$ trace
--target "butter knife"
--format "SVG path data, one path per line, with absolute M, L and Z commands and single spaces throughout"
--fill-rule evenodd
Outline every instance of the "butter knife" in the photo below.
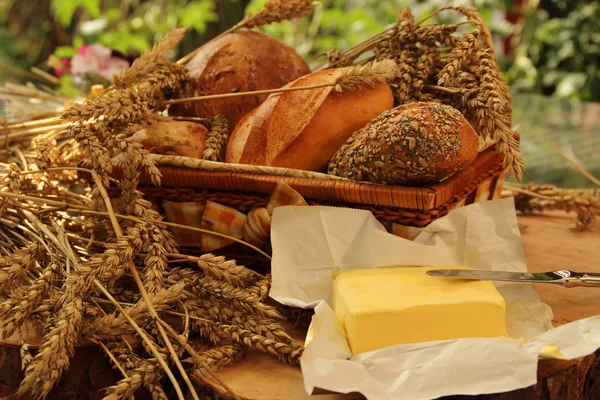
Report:
M 427 270 L 428 275 L 436 277 L 499 281 L 527 283 L 541 283 L 561 285 L 568 288 L 575 287 L 595 287 L 600 288 L 600 273 L 590 273 L 578 272 L 567 270 L 559 270 L 547 272 L 533 273 L 526 273 L 502 271 L 479 270 L 447 269 Z

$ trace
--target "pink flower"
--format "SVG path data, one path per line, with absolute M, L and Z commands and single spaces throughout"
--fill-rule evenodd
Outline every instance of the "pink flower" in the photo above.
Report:
M 67 59 L 60 59 L 59 62 L 65 68 L 56 67 L 54 68 L 54 72 L 55 76 L 60 78 L 62 75 L 70 73 L 71 62 Z
M 98 44 L 84 45 L 79 48 L 78 53 L 71 59 L 71 73 L 75 75 L 92 74 L 98 75 L 108 80 L 110 80 L 114 74 L 118 73 L 129 67 L 129 62 L 121 58 L 113 57 L 110 49 Z

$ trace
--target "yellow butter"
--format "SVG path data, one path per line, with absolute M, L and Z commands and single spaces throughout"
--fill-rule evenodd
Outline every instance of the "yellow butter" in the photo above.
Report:
M 505 311 L 505 301 L 491 282 L 487 281 L 449 279 L 429 276 L 425 273 L 431 267 L 405 267 L 341 272 L 335 278 L 333 286 L 334 309 L 346 332 L 351 350 L 355 354 L 399 344 L 473 337 L 493 337 L 506 336 Z
M 557 346 L 553 345 L 546 345 L 540 352 L 539 357 L 543 359 L 546 358 L 551 359 L 566 360 L 565 356 L 562 353 Z

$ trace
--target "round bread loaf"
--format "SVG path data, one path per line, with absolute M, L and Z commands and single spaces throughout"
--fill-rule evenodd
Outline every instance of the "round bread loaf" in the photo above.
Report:
M 345 141 L 357 130 L 364 126 L 380 113 L 393 107 L 393 97 L 390 87 L 385 84 L 378 84 L 373 86 L 355 90 L 338 92 L 331 86 L 316 89 L 285 92 L 272 95 L 256 109 L 244 117 L 232 132 L 226 154 L 226 161 L 233 163 L 273 166 L 315 171 L 325 171 L 329 160 Z M 345 72 L 347 68 L 341 68 L 315 72 L 299 78 L 285 86 L 295 87 L 334 83 L 339 76 Z
M 419 102 L 401 105 L 380 115 L 362 129 L 353 134 L 349 140 L 338 150 L 329 163 L 328 173 L 334 175 L 362 181 L 394 185 L 423 186 L 437 182 L 450 176 L 473 162 L 478 153 L 478 137 L 473 128 L 458 110 L 450 106 L 433 102 Z
M 310 68 L 303 58 L 291 47 L 276 39 L 265 34 L 253 31 L 243 31 L 226 34 L 209 42 L 187 63 L 190 80 L 184 84 L 180 92 L 175 94 L 174 98 L 178 98 L 279 88 L 301 76 L 310 73 Z M 219 114 L 225 115 L 231 127 L 236 126 L 242 117 L 264 101 L 268 95 L 255 95 L 194 102 L 172 105 L 169 111 L 169 115 L 205 117 L 212 117 Z
M 195 158 L 202 158 L 208 134 L 208 130 L 202 125 L 194 123 L 181 121 L 166 121 L 153 124 L 145 128 L 138 131 L 131 136 L 132 140 L 141 144 L 143 148 L 154 154 L 174 155 Z

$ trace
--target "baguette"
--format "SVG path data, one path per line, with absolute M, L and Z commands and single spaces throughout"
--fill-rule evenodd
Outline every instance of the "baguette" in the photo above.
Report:
M 331 157 L 354 132 L 363 127 L 371 120 L 382 112 L 393 107 L 393 97 L 390 87 L 385 84 L 377 84 L 371 87 L 348 91 L 338 92 L 331 86 L 315 89 L 286 92 L 270 95 L 265 102 L 245 117 L 235 128 L 230 139 L 226 155 L 226 162 L 281 167 L 314 171 L 324 171 Z M 290 83 L 285 87 L 296 87 L 332 83 L 344 72 L 345 67 L 317 72 L 301 77 Z

